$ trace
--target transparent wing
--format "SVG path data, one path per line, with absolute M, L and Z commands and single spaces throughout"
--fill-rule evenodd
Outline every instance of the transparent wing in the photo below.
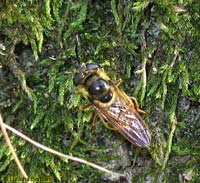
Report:
M 95 109 L 116 129 L 117 129 L 119 133 L 132 143 L 140 147 L 146 147 L 150 145 L 151 137 L 150 133 L 148 129 L 144 123 L 142 119 L 136 111 L 134 107 L 134 106 L 127 104 L 127 101 L 122 97 L 117 97 L 114 103 L 108 107 L 102 108 L 99 107 L 94 104 Z

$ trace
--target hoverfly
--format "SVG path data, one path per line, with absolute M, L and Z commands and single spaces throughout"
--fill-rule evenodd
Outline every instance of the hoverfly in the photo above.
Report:
M 107 75 L 102 67 L 95 63 L 82 64 L 82 65 L 79 71 L 75 73 L 73 80 L 74 85 L 80 88 L 79 94 L 80 92 L 90 103 L 89 105 L 93 107 L 96 113 L 99 115 L 100 119 L 104 119 L 115 129 L 123 136 L 129 141 L 133 144 L 140 147 L 147 147 L 150 145 L 151 137 L 150 133 L 142 118 L 140 116 L 138 112 L 141 112 L 136 100 L 135 102 L 135 106 L 131 99 L 131 98 L 126 95 L 123 91 L 118 88 L 121 82 L 121 79 L 114 83 Z

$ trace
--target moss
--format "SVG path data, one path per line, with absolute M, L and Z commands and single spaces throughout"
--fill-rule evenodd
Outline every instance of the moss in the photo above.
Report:
M 199 45 L 200 27 L 199 23 L 200 3 L 192 0 L 187 2 L 179 1 L 126 1 L 118 0 L 104 1 L 48 1 L 42 2 L 34 0 L 26 1 L 5 1 L 1 4 L 0 21 L 0 101 L 0 110 L 6 123 L 22 131 L 33 139 L 64 153 L 75 155 L 108 167 L 120 157 L 125 157 L 125 153 L 118 155 L 117 145 L 124 148 L 124 144 L 132 155 L 128 155 L 128 165 L 122 163 L 120 171 L 130 171 L 134 181 L 143 182 L 147 179 L 155 182 L 159 180 L 166 182 L 177 182 L 179 177 L 186 181 L 185 175 L 192 175 L 191 182 L 199 182 L 199 150 L 198 146 L 199 132 L 199 115 L 200 81 L 199 55 L 200 51 Z M 114 132 L 104 128 L 103 124 L 98 124 L 95 130 L 91 131 L 93 114 L 91 108 L 84 112 L 78 110 L 79 106 L 88 103 L 78 95 L 74 95 L 75 89 L 72 82 L 73 76 L 78 64 L 89 61 L 97 62 L 103 66 L 108 74 L 114 80 L 121 77 L 124 81 L 121 87 L 125 90 L 128 95 L 136 97 L 144 110 L 148 113 L 144 118 L 151 130 L 153 136 L 151 145 L 147 150 L 143 149 L 139 152 L 133 148 Z M 81 182 L 103 182 L 102 173 L 98 172 L 87 166 L 69 161 L 67 162 L 37 149 L 29 145 L 16 137 L 12 136 L 11 139 L 27 172 L 32 177 L 50 176 L 56 181 Z M 1 138 L 0 159 L 3 163 L 0 169 L 2 179 L 12 175 L 20 176 L 9 152 Z M 23 56 L 31 48 L 34 59 L 24 60 Z M 183 99 L 189 103 L 189 107 L 181 103 Z M 135 163 L 135 168 L 128 168 L 130 163 Z M 173 163 L 175 159 L 181 159 L 179 164 Z M 117 169 L 117 163 L 110 168 Z M 142 171 L 137 164 L 143 166 Z

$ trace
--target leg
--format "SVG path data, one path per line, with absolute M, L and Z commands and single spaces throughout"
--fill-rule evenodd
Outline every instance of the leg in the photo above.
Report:
M 73 94 L 76 95 L 80 95 L 83 94 L 79 91 L 73 91 Z
M 137 100 L 135 97 L 131 97 L 127 96 L 128 95 L 124 92 L 122 91 L 120 92 L 119 92 L 122 97 L 126 100 L 128 104 L 132 105 L 132 103 L 131 98 L 133 100 L 136 111 L 140 113 L 146 114 L 146 112 L 141 109 L 140 110 L 139 103 L 138 104 Z M 116 81 L 115 84 L 115 85 L 118 86 L 114 88 L 119 89 L 117 87 L 120 85 L 122 81 L 121 79 L 120 79 Z
M 96 127 L 97 121 L 97 113 L 96 112 L 92 113 L 94 114 L 93 119 L 91 131 Z
M 121 78 L 119 79 L 115 82 L 115 84 L 117 87 L 122 83 L 122 79 Z
M 93 104 L 89 103 L 83 106 L 80 105 L 79 108 L 79 110 L 83 111 L 92 106 L 92 105 Z
M 110 129 L 111 130 L 117 130 L 117 129 L 113 127 L 106 122 L 105 121 L 103 117 L 98 113 L 97 113 L 100 119 L 106 128 Z
M 147 113 L 141 109 L 140 110 L 139 103 L 138 104 L 137 99 L 134 97 L 130 97 L 134 102 L 135 107 L 137 111 L 137 112 L 145 114 Z
M 96 112 L 94 112 L 94 114 L 92 126 L 91 131 L 94 129 L 97 123 L 97 114 L 98 116 L 106 128 L 107 128 L 111 130 L 117 130 L 111 126 L 106 122 L 105 121 L 103 117 L 99 114 Z

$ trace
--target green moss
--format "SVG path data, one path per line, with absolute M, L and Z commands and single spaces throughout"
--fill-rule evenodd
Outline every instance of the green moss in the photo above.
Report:
M 152 143 L 147 152 L 152 156 L 142 156 L 146 150 L 133 151 L 134 162 L 138 162 L 138 157 L 150 162 L 147 168 L 133 176 L 133 181 L 144 181 L 146 177 L 151 177 L 153 181 L 174 182 L 178 181 L 177 177 L 182 177 L 186 174 L 193 174 L 191 182 L 199 182 L 199 150 L 198 146 L 199 132 L 198 120 L 200 91 L 199 43 L 200 31 L 199 17 L 200 13 L 200 3 L 192 0 L 187 2 L 179 1 L 162 1 L 158 0 L 145 2 L 116 0 L 106 1 L 48 1 L 42 2 L 34 0 L 30 1 L 5 1 L 1 4 L 0 21 L 0 109 L 6 123 L 20 130 L 35 140 L 64 153 L 78 156 L 105 166 L 110 164 L 109 160 L 119 159 L 117 152 L 113 152 L 117 145 L 126 143 L 116 133 L 107 129 L 101 124 L 91 131 L 93 113 L 91 109 L 84 111 L 79 111 L 78 107 L 87 103 L 81 96 L 73 94 L 75 90 L 72 79 L 78 63 L 92 61 L 101 64 L 110 77 L 114 80 L 122 77 L 123 81 L 121 88 L 130 96 L 134 95 L 148 114 L 144 119 L 152 131 Z M 32 177 L 50 176 L 57 181 L 80 182 L 102 182 L 102 173 L 82 164 L 62 160 L 25 143 L 17 137 L 12 136 L 11 140 L 27 173 Z M 0 174 L 3 179 L 11 175 L 20 176 L 13 161 L 10 153 L 1 138 L 0 159 L 3 163 L 0 169 Z M 20 45 L 24 47 L 24 45 L 31 47 L 35 60 L 29 60 L 30 54 L 25 60 L 22 53 L 26 53 L 26 47 L 23 51 L 19 51 Z M 177 166 L 172 160 L 183 156 L 191 157 Z M 189 109 L 181 104 L 182 98 L 189 102 Z M 128 146 L 128 151 L 132 150 Z

